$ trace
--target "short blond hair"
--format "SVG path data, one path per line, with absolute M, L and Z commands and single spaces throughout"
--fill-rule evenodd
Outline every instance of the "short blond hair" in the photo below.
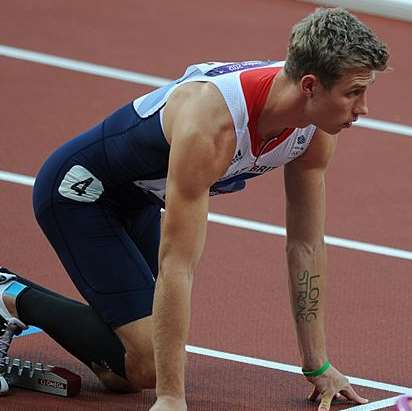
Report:
M 300 21 L 293 27 L 290 36 L 285 71 L 288 77 L 298 82 L 305 74 L 314 74 L 319 78 L 323 86 L 330 89 L 341 76 L 349 69 L 366 69 L 380 71 L 386 70 L 389 56 L 388 48 L 369 28 L 349 12 L 341 8 L 320 8 Z

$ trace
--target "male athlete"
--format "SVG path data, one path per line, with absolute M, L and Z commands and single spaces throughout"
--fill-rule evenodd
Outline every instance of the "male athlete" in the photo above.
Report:
M 97 126 L 65 144 L 52 154 L 37 175 L 33 199 L 36 218 L 76 286 L 89 305 L 67 299 L 3 269 L 0 304 L 8 329 L 33 325 L 43 329 L 61 345 L 91 368 L 108 388 L 119 391 L 133 391 L 156 386 L 157 400 L 150 411 L 186 411 L 184 375 L 185 344 L 188 337 L 191 291 L 193 276 L 205 244 L 209 196 L 243 189 L 246 180 L 283 165 L 287 200 L 286 222 L 290 293 L 304 375 L 315 386 L 310 399 L 320 399 L 319 410 L 328 411 L 333 398 L 341 395 L 358 403 L 367 402 L 352 389 L 345 377 L 329 363 L 325 342 L 324 327 L 326 260 L 324 240 L 325 173 L 336 146 L 337 134 L 367 112 L 366 92 L 377 72 L 387 68 L 388 51 L 372 32 L 349 13 L 341 9 L 320 9 L 299 22 L 292 30 L 286 62 L 252 61 L 237 63 L 207 63 L 190 66 L 180 79 L 139 98 L 117 111 Z M 160 235 L 160 206 L 166 209 Z

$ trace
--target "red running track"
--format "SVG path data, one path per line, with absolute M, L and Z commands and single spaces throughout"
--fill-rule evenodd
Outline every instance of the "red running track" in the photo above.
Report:
M 177 77 L 189 63 L 209 60 L 222 61 L 267 58 L 283 58 L 290 26 L 314 8 L 310 5 L 286 0 L 257 0 L 243 4 L 233 0 L 211 1 L 201 6 L 180 0 L 167 3 L 157 0 L 150 3 L 126 0 L 118 3 L 94 0 L 69 2 L 45 0 L 41 2 L 16 0 L 3 5 L 0 20 L 2 44 L 169 78 Z M 299 361 L 289 308 L 283 238 L 210 223 L 205 253 L 195 279 L 190 344 L 226 352 L 297 365 Z M 412 358 L 412 339 L 407 327 L 410 321 L 409 284 L 411 261 L 329 246 L 328 350 L 334 364 L 348 375 L 411 387 L 410 369 L 407 359 Z M 2 57 L 0 61 L 2 84 L 0 149 L 0 169 L 33 176 L 49 153 L 64 141 L 98 121 L 118 106 L 147 91 L 148 87 Z M 410 212 L 412 164 L 411 138 L 365 129 L 354 128 L 341 134 L 337 154 L 329 173 L 327 189 L 328 203 L 327 234 L 404 249 L 412 249 L 412 216 Z M 271 370 L 190 354 L 188 370 L 188 398 L 191 410 L 286 410 L 316 409 L 303 399 L 310 388 L 301 376 L 282 371 Z M 35 223 L 32 215 L 30 187 L 0 181 L 1 220 L 1 263 L 16 269 L 35 281 L 73 297 L 80 298 Z M 43 334 L 18 339 L 12 347 L 12 355 L 64 365 L 83 376 L 82 395 L 73 399 L 62 399 L 17 389 L 8 397 L 0 399 L 0 409 L 15 410 L 90 410 L 120 410 L 147 409 L 154 398 L 153 392 L 146 392 L 137 398 L 133 395 L 115 396 L 104 392 L 91 373 Z M 406 43 L 412 34 L 412 25 L 374 17 L 360 16 L 387 41 L 391 49 L 393 72 L 380 75 L 370 92 L 370 117 L 411 125 L 410 112 L 412 98 L 409 92 L 411 51 Z M 250 182 L 245 192 L 212 200 L 212 211 L 284 226 L 284 207 L 282 177 L 279 171 Z M 372 400 L 392 397 L 393 393 L 365 388 L 358 389 Z M 350 405 L 342 404 L 333 409 L 346 409 Z

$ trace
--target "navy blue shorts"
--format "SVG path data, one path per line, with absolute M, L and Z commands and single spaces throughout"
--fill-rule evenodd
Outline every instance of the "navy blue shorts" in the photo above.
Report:
M 73 282 L 81 294 L 109 325 L 116 327 L 151 314 L 155 281 L 158 271 L 158 252 L 160 237 L 160 205 L 140 189 L 133 184 L 133 179 L 150 176 L 161 177 L 167 172 L 168 146 L 161 131 L 158 115 L 145 119 L 139 118 L 130 103 L 98 125 L 65 144 L 52 154 L 38 173 L 33 192 L 33 205 L 37 221 L 60 259 Z M 152 152 L 143 153 L 148 160 L 152 160 L 153 166 L 138 161 L 135 146 L 139 140 L 142 147 L 140 151 L 145 152 L 145 137 L 151 138 L 151 145 L 158 138 L 158 147 Z

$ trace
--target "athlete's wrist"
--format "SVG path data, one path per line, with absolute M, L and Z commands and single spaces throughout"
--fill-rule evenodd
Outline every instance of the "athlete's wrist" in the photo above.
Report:
M 303 358 L 302 368 L 306 370 L 316 370 L 322 367 L 328 359 L 328 357 L 326 353 L 314 353 Z
M 157 403 L 162 404 L 164 404 L 170 406 L 185 406 L 186 404 L 185 396 L 183 395 L 175 396 L 177 395 L 157 395 Z

